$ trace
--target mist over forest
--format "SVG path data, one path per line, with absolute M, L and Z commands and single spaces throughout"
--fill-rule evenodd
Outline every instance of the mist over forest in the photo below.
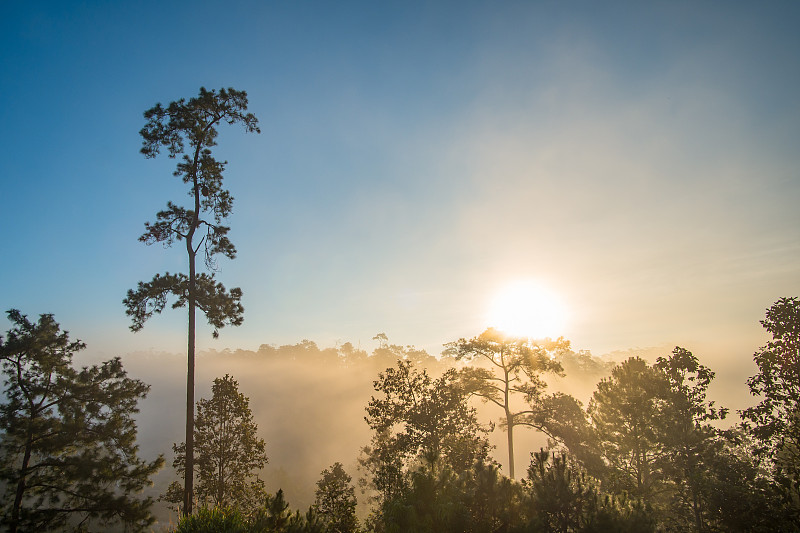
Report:
M 359 470 L 358 459 L 361 449 L 369 443 L 371 432 L 364 419 L 366 405 L 375 392 L 373 384 L 380 372 L 395 365 L 398 359 L 411 360 L 437 377 L 448 368 L 463 368 L 465 363 L 440 354 L 432 355 L 408 345 L 378 344 L 370 351 L 358 349 L 348 342 L 335 347 L 320 347 L 314 341 L 303 340 L 298 343 L 280 346 L 262 344 L 258 350 L 211 350 L 198 353 L 196 372 L 196 398 L 209 398 L 213 379 L 229 374 L 239 382 L 241 392 L 248 397 L 260 437 L 265 438 L 269 463 L 260 473 L 270 493 L 282 489 L 291 507 L 303 509 L 313 504 L 315 484 L 323 470 L 338 461 L 355 480 L 364 473 Z M 171 467 L 173 443 L 182 442 L 185 393 L 186 355 L 149 351 L 126 354 L 123 359 L 130 375 L 151 384 L 150 394 L 140 404 L 140 412 L 137 417 L 141 455 L 151 458 L 164 453 L 168 465 L 154 477 L 154 486 L 145 492 L 157 497 L 165 492 L 167 485 L 178 478 Z M 586 407 L 598 382 L 609 374 L 615 364 L 635 355 L 651 362 L 670 353 L 671 347 L 653 347 L 622 350 L 600 356 L 573 347 L 559 356 L 565 376 L 547 376 L 548 392 L 561 392 L 574 396 Z M 504 465 L 506 433 L 501 426 L 502 412 L 476 397 L 470 403 L 477 408 L 481 423 L 496 423 L 488 438 L 494 449 L 490 455 Z M 548 446 L 548 439 L 542 432 L 526 427 L 516 433 L 515 460 L 522 467 L 530 461 L 531 453 Z M 177 520 L 177 515 L 159 501 L 153 508 L 161 523 Z M 724 388 L 731 399 L 748 393 L 742 381 L 738 389 Z M 359 514 L 365 516 L 368 510 L 366 496 L 359 491 Z M 739 420 L 734 415 L 721 425 L 727 427 Z
M 348 342 L 324 348 L 309 340 L 282 346 L 263 344 L 256 350 L 201 351 L 196 358 L 192 439 L 198 451 L 196 511 L 184 513 L 182 479 L 189 479 L 183 435 L 185 360 L 181 354 L 139 352 L 86 366 L 71 357 L 85 348 L 46 313 L 35 322 L 13 308 L 6 313 L 15 326 L 0 339 L 5 401 L 0 405 L 2 477 L 7 509 L 1 520 L 14 533 L 20 524 L 42 524 L 60 531 L 113 531 L 120 522 L 141 531 L 221 531 L 236 522 L 237 532 L 294 533 L 433 532 L 482 533 L 501 529 L 516 533 L 627 531 L 645 533 L 691 531 L 796 531 L 800 507 L 800 451 L 797 382 L 800 348 L 800 298 L 778 299 L 761 323 L 774 339 L 753 352 L 758 372 L 743 383 L 755 399 L 745 410 L 732 410 L 707 393 L 717 374 L 687 348 L 632 349 L 597 357 L 563 339 L 518 337 L 491 327 L 475 337 L 448 342 L 438 357 L 409 345 L 392 344 L 383 332 L 373 337 L 378 344 L 370 353 Z

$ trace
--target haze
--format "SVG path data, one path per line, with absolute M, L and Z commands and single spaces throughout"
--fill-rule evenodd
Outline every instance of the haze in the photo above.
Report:
M 221 262 L 220 280 L 244 290 L 245 323 L 212 339 L 210 329 L 198 329 L 199 350 L 257 350 L 262 344 L 291 345 L 308 338 L 325 348 L 348 342 L 369 351 L 376 333 L 385 332 L 393 343 L 416 346 L 438 356 L 444 343 L 480 334 L 496 292 L 516 280 L 537 280 L 558 296 L 569 316 L 560 332 L 578 350 L 666 355 L 676 344 L 690 349 L 718 374 L 711 395 L 735 409 L 752 404 L 743 381 L 755 372 L 751 354 L 767 340 L 758 322 L 778 297 L 800 295 L 800 113 L 799 8 L 796 3 L 582 2 L 279 3 L 230 1 L 223 4 L 7 2 L 0 7 L 0 92 L 3 96 L 0 163 L 5 237 L 0 273 L 0 304 L 32 316 L 50 312 L 72 336 L 87 342 L 85 362 L 121 355 L 132 372 L 154 386 L 143 407 L 141 433 L 150 453 L 167 452 L 180 435 L 183 413 L 179 400 L 170 432 L 154 437 L 169 422 L 152 419 L 162 399 L 182 397 L 186 337 L 185 312 L 167 311 L 133 335 L 121 303 L 127 289 L 156 272 L 185 270 L 185 253 L 137 243 L 144 224 L 169 200 L 184 199 L 170 160 L 145 160 L 139 153 L 142 112 L 156 103 L 194 96 L 199 87 L 245 89 L 263 134 L 249 136 L 222 127 L 215 155 L 228 161 L 225 183 L 235 198 L 230 237 L 238 249 L 237 260 Z M 332 426 L 324 431 L 351 435 L 315 472 L 337 460 L 351 466 L 368 430 Z M 316 387 L 350 390 L 344 376 L 335 372 L 309 390 L 286 387 L 284 403 L 320 402 Z M 234 375 L 254 400 L 281 379 L 256 382 L 257 371 L 244 365 Z M 365 376 L 352 398 L 345 424 L 360 424 L 371 378 Z M 198 396 L 229 367 L 205 366 L 201 357 L 198 369 Z M 269 468 L 291 468 L 276 451 L 286 444 L 268 440 Z M 270 423 L 254 408 L 261 428 Z

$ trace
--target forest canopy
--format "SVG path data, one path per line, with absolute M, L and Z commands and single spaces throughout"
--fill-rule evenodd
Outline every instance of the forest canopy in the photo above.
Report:
M 198 407 L 199 464 L 210 468 L 199 472 L 199 511 L 180 523 L 179 531 L 199 531 L 211 524 L 238 524 L 242 531 L 597 531 L 796 531 L 799 510 L 796 425 L 787 413 L 796 413 L 798 298 L 783 298 L 769 309 L 763 325 L 773 339 L 753 355 L 759 370 L 746 384 L 760 402 L 735 414 L 708 396 L 716 373 L 692 352 L 679 346 L 651 361 L 635 356 L 614 363 L 574 349 L 564 340 L 499 339 L 498 332 L 486 332 L 486 340 L 516 343 L 511 353 L 522 369 L 550 365 L 557 371 L 548 377 L 526 371 L 511 413 L 540 413 L 517 429 L 528 460 L 520 479 L 506 477 L 508 423 L 492 391 L 480 382 L 497 365 L 488 360 L 460 355 L 482 347 L 480 338 L 456 341 L 440 358 L 376 334 L 378 345 L 370 354 L 348 343 L 325 349 L 308 340 L 285 346 L 262 345 L 257 352 L 220 352 L 200 357 L 205 374 L 226 373 L 212 380 Z M 70 482 L 96 503 L 77 520 L 94 531 L 116 521 L 146 523 L 168 521 L 157 496 L 170 500 L 169 480 L 178 477 L 183 466 L 180 443 L 168 457 L 176 469 L 160 469 L 162 458 L 149 462 L 136 458 L 136 404 L 151 387 L 128 377 L 119 358 L 78 372 L 68 362 L 84 344 L 70 340 L 50 315 L 42 315 L 36 324 L 14 310 L 9 315 L 17 325 L 1 340 L 7 402 L 2 411 L 8 430 L 3 436 L 6 524 L 38 523 L 65 529 L 76 523 L 68 515 L 40 505 L 44 500 L 67 509 L 69 499 L 46 495 L 54 489 L 72 493 Z M 125 444 L 130 473 L 115 467 L 118 489 L 103 497 L 101 483 L 86 484 L 69 465 L 115 456 L 112 447 Z M 52 409 L 46 417 L 25 409 L 37 389 L 45 393 L 58 390 L 61 404 L 32 400 Z M 53 463 L 58 458 L 63 489 L 43 488 L 45 469 L 34 466 Z M 32 415 L 51 438 L 30 440 L 31 459 L 26 462 L 26 431 Z M 564 391 L 574 382 L 593 383 L 594 392 L 581 400 Z M 78 424 L 96 424 L 97 440 L 76 440 Z M 168 445 L 162 435 L 147 446 L 163 454 Z M 247 435 L 248 445 L 236 449 L 228 435 Z M 103 427 L 124 440 L 102 440 Z M 176 504 L 183 499 L 179 484 L 170 495 Z M 250 369 L 240 378 L 226 372 L 231 369 Z M 115 501 L 115 511 L 104 510 L 102 502 Z M 222 464 L 229 477 L 214 477 Z M 314 442 L 307 455 L 297 449 Z M 288 500 L 283 485 L 294 495 Z

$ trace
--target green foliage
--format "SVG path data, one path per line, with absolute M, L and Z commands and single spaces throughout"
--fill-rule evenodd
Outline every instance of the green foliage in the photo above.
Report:
M 700 463 L 704 471 L 701 488 L 701 507 L 704 531 L 751 532 L 755 533 L 764 532 L 796 531 L 788 508 L 782 502 L 778 488 L 771 482 L 769 474 L 761 467 L 750 436 L 736 428 L 725 432 L 706 447 Z M 676 511 L 676 518 L 681 516 Z
M 467 531 L 469 524 L 469 514 L 464 504 L 460 500 L 457 478 L 450 468 L 443 468 L 436 474 L 430 469 L 424 468 L 411 474 L 408 489 L 401 495 L 383 503 L 381 529 L 387 533 L 401 533 L 405 532 L 432 533 L 456 531 Z
M 527 506 L 528 523 L 523 531 L 549 533 L 619 531 L 642 532 L 655 531 L 655 522 L 647 509 L 640 503 L 629 502 L 626 497 L 617 498 L 602 494 L 596 481 L 565 455 L 556 455 L 544 450 L 532 454 L 532 459 L 528 472 L 528 478 L 524 483 L 528 495 Z
M 660 430 L 663 421 L 662 414 L 666 385 L 660 374 L 641 359 L 632 357 L 613 369 L 611 377 L 602 380 L 598 384 L 588 408 L 598 451 L 605 463 L 604 471 L 591 473 L 609 483 L 611 491 L 618 493 L 625 492 L 651 503 L 662 488 L 665 478 L 662 468 L 662 459 L 666 453 Z
M 132 319 L 131 331 L 140 331 L 146 321 L 154 314 L 159 314 L 165 308 L 169 295 L 176 298 L 172 306 L 173 309 L 184 307 L 188 304 L 190 289 L 190 278 L 183 274 L 172 274 L 168 272 L 163 275 L 156 274 L 150 282 L 139 282 L 136 291 L 129 290 L 128 296 L 123 302 L 127 308 L 127 313 Z M 212 335 L 218 338 L 218 330 L 228 324 L 239 327 L 243 322 L 243 308 L 240 303 L 242 292 L 240 288 L 233 288 L 228 292 L 222 283 L 215 281 L 214 276 L 202 273 L 196 276 L 192 292 L 194 305 L 204 313 L 209 324 L 215 328 Z
M 575 531 L 581 528 L 587 520 L 587 516 L 592 510 L 596 510 L 598 494 L 589 477 L 573 464 L 568 462 L 566 456 L 553 454 L 552 461 L 548 451 L 543 450 L 533 454 L 526 484 L 530 494 L 530 514 L 537 525 L 537 529 L 544 531 Z
M 542 398 L 535 413 L 528 415 L 528 419 L 533 421 L 534 426 L 540 428 L 549 437 L 552 444 L 558 444 L 569 450 L 573 457 L 585 465 L 590 471 L 597 472 L 602 470 L 602 459 L 597 452 L 594 436 L 587 420 L 587 416 L 581 403 L 570 395 L 557 392 Z
M 728 411 L 707 400 L 707 390 L 715 375 L 687 350 L 676 346 L 669 358 L 660 357 L 652 368 L 639 358 L 631 358 L 614 369 L 611 377 L 599 384 L 589 408 L 594 434 L 592 444 L 604 460 L 604 466 L 591 470 L 613 494 L 628 493 L 652 507 L 659 526 L 671 531 L 783 531 L 789 519 L 785 508 L 778 501 L 775 486 L 760 468 L 757 455 L 753 453 L 745 435 L 733 431 L 721 432 L 712 426 L 712 422 L 725 418 Z
M 528 480 L 518 483 L 501 475 L 494 464 L 477 463 L 471 470 L 458 473 L 447 467 L 434 471 L 427 466 L 410 473 L 408 485 L 400 493 L 385 501 L 371 523 L 371 531 L 390 533 L 412 532 L 417 533 L 487 533 L 501 531 L 522 533 L 579 532 L 583 533 L 615 531 L 637 533 L 655 531 L 655 522 L 651 513 L 642 503 L 629 500 L 626 496 L 614 497 L 601 493 L 597 482 L 565 456 L 559 456 L 543 451 L 533 455 Z
M 446 353 L 457 360 L 474 361 L 487 364 L 488 368 L 480 366 L 465 366 L 459 374 L 464 388 L 470 393 L 503 409 L 504 415 L 503 423 L 508 433 L 509 476 L 514 477 L 513 431 L 516 425 L 525 425 L 546 431 L 553 418 L 550 411 L 543 405 L 551 399 L 543 394 L 547 384 L 540 378 L 543 373 L 563 374 L 563 369 L 553 356 L 569 348 L 569 342 L 560 338 L 555 341 L 548 339 L 537 341 L 506 336 L 493 328 L 489 328 L 479 336 L 469 340 L 463 338 L 449 344 Z M 520 409 L 514 407 L 514 398 L 518 396 L 524 398 L 528 408 Z
M 471 469 L 473 465 L 484 461 L 488 454 L 488 443 L 485 437 L 486 429 L 478 425 L 475 410 L 467 405 L 467 396 L 461 388 L 455 369 L 448 369 L 439 379 L 432 379 L 425 370 L 417 371 L 410 361 L 398 360 L 396 368 L 387 368 L 374 383 L 375 390 L 382 393 L 381 397 L 372 397 L 367 408 L 366 421 L 375 433 L 370 446 L 363 448 L 360 462 L 367 474 L 361 485 L 376 492 L 377 508 L 372 520 L 373 524 L 392 524 L 390 517 L 399 504 L 403 506 L 409 491 L 422 490 L 425 486 L 422 479 L 417 479 L 421 468 L 435 478 L 440 474 L 451 472 L 456 476 Z
M 332 533 L 355 533 L 358 529 L 358 522 L 355 512 L 357 501 L 355 494 L 355 489 L 352 485 L 352 478 L 345 472 L 341 463 L 337 462 L 328 469 L 323 470 L 315 492 L 315 501 L 313 508 L 320 518 L 326 525 L 328 531 Z
M 469 514 L 470 520 L 469 531 L 477 533 L 501 531 L 507 530 L 519 522 L 523 497 L 521 485 L 501 474 L 497 465 L 493 463 L 481 462 L 475 464 L 471 470 L 464 472 L 460 476 L 460 497 Z
M 292 513 L 284 498 L 282 490 L 273 495 L 264 494 L 261 506 L 252 510 L 249 516 L 239 509 L 228 507 L 211 507 L 201 506 L 195 514 L 183 517 L 174 531 L 180 533 L 331 533 L 318 518 L 312 508 L 304 515 L 297 511 Z
M 499 473 L 496 465 L 477 463 L 474 467 L 458 474 L 448 467 L 441 468 L 436 472 L 426 466 L 410 474 L 408 487 L 400 494 L 384 502 L 380 513 L 373 522 L 373 530 L 391 533 L 409 532 L 430 533 L 462 532 L 485 533 L 508 530 L 519 522 L 519 509 L 521 497 L 520 486 Z
M 229 507 L 243 510 L 255 508 L 265 495 L 263 482 L 255 472 L 266 464 L 267 459 L 264 440 L 257 437 L 257 428 L 249 404 L 249 399 L 239 392 L 237 381 L 228 375 L 215 379 L 210 400 L 202 399 L 198 402 L 194 438 L 196 453 L 197 484 L 195 488 L 195 495 L 202 506 Z M 185 466 L 185 444 L 172 445 L 176 456 L 173 465 L 179 473 L 183 473 Z M 181 501 L 178 487 L 172 485 L 164 499 L 177 503 Z
M 230 228 L 221 223 L 232 212 L 233 198 L 222 186 L 225 163 L 213 158 L 211 148 L 216 145 L 217 128 L 220 123 L 232 124 L 241 123 L 248 132 L 259 132 L 257 118 L 251 113 L 246 113 L 248 102 L 246 92 L 232 89 L 210 90 L 201 87 L 199 95 L 187 102 L 183 99 L 173 102 L 165 109 L 160 103 L 144 113 L 147 123 L 140 133 L 143 139 L 142 153 L 149 158 L 155 158 L 165 146 L 171 159 L 183 155 L 174 174 L 190 186 L 189 195 L 192 199 L 192 208 L 187 208 L 168 202 L 167 209 L 157 213 L 156 223 L 145 223 L 145 233 L 138 239 L 146 244 L 161 243 L 169 247 L 176 241 L 185 241 L 190 265 L 189 275 L 156 275 L 151 282 L 139 282 L 136 290 L 129 290 L 127 297 L 123 302 L 132 321 L 131 330 L 138 331 L 151 316 L 163 310 L 169 295 L 176 297 L 173 308 L 196 305 L 202 309 L 214 330 L 214 337 L 225 324 L 240 325 L 242 320 L 241 290 L 237 288 L 227 292 L 223 286 L 214 280 L 214 274 L 195 277 L 195 258 L 202 247 L 207 268 L 216 269 L 215 255 L 220 254 L 233 259 L 237 251 L 227 236 Z M 195 244 L 194 237 L 199 237 L 199 243 Z
M 298 511 L 292 513 L 284 498 L 282 490 L 280 490 L 273 496 L 268 495 L 263 506 L 255 513 L 250 521 L 250 531 L 258 533 L 326 533 L 327 530 L 323 521 L 321 521 L 315 511 L 311 507 L 304 516 Z
M 714 407 L 714 403 L 706 400 L 707 389 L 714 376 L 714 372 L 699 363 L 698 359 L 688 350 L 676 346 L 669 358 L 659 357 L 653 368 L 661 374 L 665 383 L 664 400 L 662 404 L 659 429 L 659 440 L 663 443 L 667 453 L 662 463 L 662 469 L 670 484 L 671 501 L 666 521 L 677 527 L 705 531 L 709 527 L 708 505 L 707 500 L 712 494 L 714 470 L 710 467 L 722 451 L 718 433 L 708 422 L 726 418 L 727 409 Z
M 183 517 L 179 522 L 174 532 L 177 533 L 246 533 L 251 531 L 247 526 L 244 515 L 238 509 L 232 508 L 214 507 L 216 508 L 200 507 L 195 514 Z
M 761 444 L 760 452 L 772 458 L 776 477 L 784 488 L 787 499 L 791 501 L 800 518 L 800 298 L 780 298 L 767 312 L 765 319 L 761 321 L 762 325 L 774 338 L 755 353 L 754 358 L 760 372 L 747 381 L 751 394 L 762 399 L 758 405 L 744 410 L 741 414 L 747 422 L 747 427 Z
M 434 468 L 445 464 L 457 472 L 469 469 L 475 462 L 484 459 L 488 452 L 488 444 L 484 435 L 487 431 L 477 423 L 475 410 L 467 405 L 467 399 L 454 369 L 447 370 L 439 379 L 432 379 L 424 369 L 419 373 L 410 361 L 399 360 L 396 368 L 387 368 L 374 383 L 375 391 L 383 393 L 382 397 L 372 397 L 366 409 L 367 413 L 366 421 L 375 432 L 371 447 L 365 448 L 362 465 L 372 472 L 373 487 L 387 498 L 403 486 L 403 474 L 411 466 L 421 462 Z
M 149 387 L 140 381 L 128 378 L 119 357 L 78 371 L 72 367 L 72 355 L 86 346 L 79 341 L 70 341 L 68 333 L 60 330 L 52 315 L 42 314 L 36 324 L 16 310 L 10 310 L 7 315 L 15 325 L 0 342 L 0 356 L 4 377 L 4 402 L 0 407 L 0 478 L 4 483 L 3 524 L 11 531 L 37 531 L 57 529 L 68 522 L 122 524 L 131 529 L 142 529 L 153 521 L 149 511 L 152 499 L 138 499 L 133 496 L 150 483 L 149 479 L 163 464 L 162 457 L 150 463 L 137 458 L 135 415 L 138 401 L 146 395 Z
M 284 498 L 283 491 L 279 490 L 274 496 L 266 495 L 263 506 L 254 513 L 252 524 L 254 525 L 254 529 L 266 531 L 283 531 L 288 527 L 293 515 L 289 509 L 289 505 Z

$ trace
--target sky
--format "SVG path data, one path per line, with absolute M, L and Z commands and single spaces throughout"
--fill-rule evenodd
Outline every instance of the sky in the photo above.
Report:
M 707 365 L 732 379 L 753 373 L 752 354 L 767 339 L 758 322 L 775 299 L 800 295 L 800 58 L 799 5 L 794 2 L 332 2 L 221 2 L 3 2 L 0 6 L 0 179 L 5 230 L 0 275 L 0 304 L 31 316 L 52 312 L 65 329 L 88 344 L 87 353 L 106 358 L 142 350 L 182 353 L 186 343 L 185 311 L 167 310 L 134 335 L 121 303 L 128 289 L 160 272 L 186 271 L 185 250 L 142 245 L 137 238 L 166 202 L 188 198 L 169 158 L 145 159 L 139 152 L 143 112 L 155 104 L 196 96 L 200 87 L 245 89 L 262 134 L 245 134 L 242 128 L 221 127 L 215 156 L 228 162 L 224 182 L 235 198 L 230 235 L 239 252 L 235 261 L 220 260 L 219 280 L 244 291 L 245 323 L 212 339 L 208 326 L 198 331 L 199 349 L 257 349 L 260 344 L 292 344 L 308 338 L 325 347 L 348 341 L 370 351 L 382 331 L 392 343 L 421 347 L 437 355 L 444 343 L 481 334 L 494 293 L 515 280 L 534 280 L 559 297 L 568 315 L 559 334 L 596 355 L 639 347 L 688 347 Z

